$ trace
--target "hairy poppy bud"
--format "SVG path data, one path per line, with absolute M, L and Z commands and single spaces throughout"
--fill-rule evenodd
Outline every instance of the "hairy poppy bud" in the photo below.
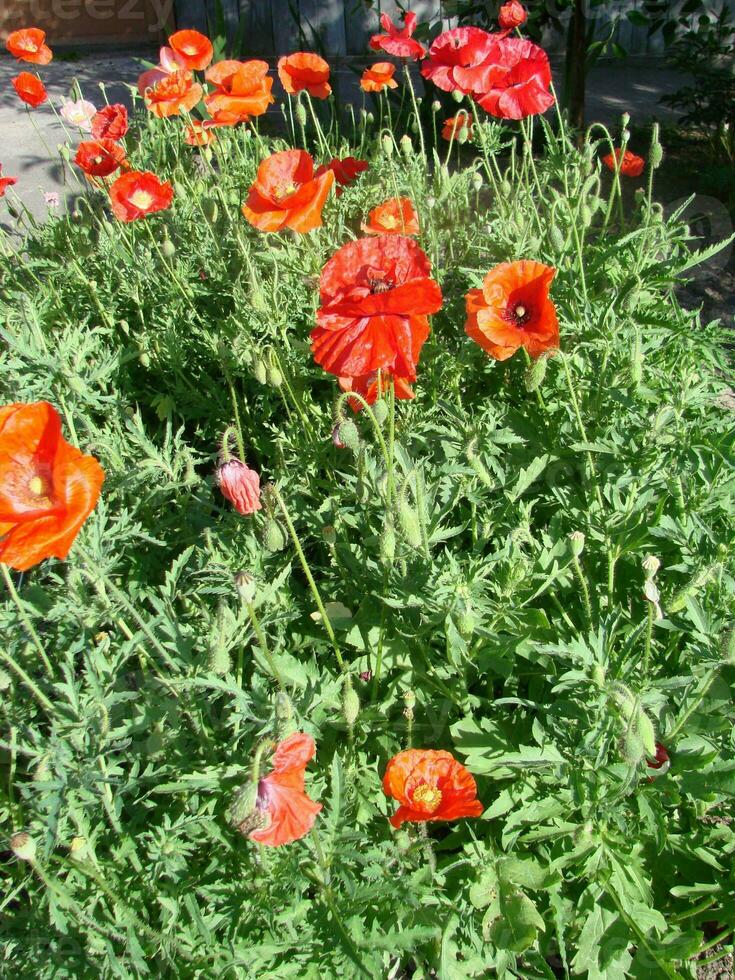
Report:
M 352 728 L 359 714 L 360 708 L 360 701 L 358 696 L 352 686 L 351 681 L 347 677 L 343 691 L 343 700 L 342 704 L 344 717 L 348 727 Z
M 371 408 L 373 416 L 378 424 L 381 425 L 386 421 L 389 411 L 388 407 L 384 399 L 378 399 Z
M 232 458 L 218 466 L 216 473 L 216 480 L 223 496 L 233 504 L 238 512 L 243 515 L 250 515 L 261 509 L 260 496 L 260 479 L 258 473 L 248 467 L 240 459 Z
M 290 721 L 293 716 L 293 705 L 287 694 L 280 690 L 276 695 L 275 702 L 275 714 L 278 721 L 282 723 Z
M 569 535 L 569 544 L 572 555 L 576 558 L 582 554 L 585 544 L 585 536 L 581 531 L 576 531 Z
M 417 513 L 408 501 L 405 487 L 401 494 L 398 505 L 398 516 L 402 531 L 407 543 L 413 548 L 417 548 L 421 547 L 422 541 L 420 523 Z
M 655 731 L 653 723 L 643 708 L 639 706 L 635 721 L 636 731 L 648 757 L 655 755 L 656 749 Z
M 483 186 L 483 176 L 477 171 L 473 173 L 471 180 L 473 188 L 477 193 Z
M 662 162 L 663 158 L 663 149 L 660 143 L 657 141 L 652 144 L 649 157 L 650 164 L 653 169 L 658 168 Z
M 305 126 L 307 119 L 307 112 L 305 107 L 299 98 L 296 106 L 295 113 L 296 119 L 300 126 Z
M 338 434 L 340 442 L 355 453 L 359 452 L 361 443 L 358 429 L 356 425 L 351 419 L 347 419 L 339 424 L 339 432 Z
M 162 244 L 161 249 L 162 254 L 166 258 L 173 258 L 176 253 L 176 248 L 174 244 L 170 239 L 166 238 Z
M 404 157 L 409 158 L 413 155 L 413 144 L 411 139 L 406 133 L 401 137 L 400 142 L 401 152 L 403 153 Z
M 387 519 L 380 537 L 380 555 L 382 563 L 390 565 L 394 561 L 396 550 L 396 537 L 394 527 L 392 521 Z
M 267 368 L 265 363 L 261 358 L 257 358 L 253 366 L 253 376 L 260 384 L 265 385 L 267 382 Z
M 345 444 L 342 440 L 340 434 L 340 426 L 341 425 L 337 424 L 333 427 L 331 436 L 334 446 L 339 449 L 343 449 L 347 448 Z
M 231 804 L 227 814 L 230 824 L 239 829 L 244 822 L 253 814 L 256 808 L 256 803 L 258 790 L 258 786 L 256 780 L 251 781 L 239 787 L 234 791 Z
M 451 94 L 452 97 L 455 102 L 460 103 L 464 100 L 464 93 L 458 89 L 454 89 Z
M 735 629 L 730 629 L 725 632 L 722 641 L 722 656 L 726 663 L 731 666 L 735 666 Z
M 33 838 L 27 832 L 19 832 L 12 835 L 9 842 L 11 851 L 20 860 L 30 862 L 34 861 L 36 853 L 36 844 Z
M 212 197 L 206 196 L 201 199 L 201 209 L 206 221 L 211 225 L 216 223 L 218 216 L 218 202 Z
M 621 749 L 622 754 L 626 763 L 631 766 L 635 766 L 641 761 L 645 754 L 645 748 L 634 726 L 630 725 L 624 734 Z
M 610 698 L 626 722 L 630 721 L 636 706 L 636 698 L 627 686 L 620 682 L 614 682 L 610 685 L 609 692 Z
M 285 535 L 278 522 L 271 518 L 266 523 L 263 538 L 263 542 L 265 547 L 269 552 L 274 553 L 282 550 L 285 546 L 286 542 Z
M 267 383 L 273 387 L 279 388 L 283 383 L 283 376 L 280 370 L 276 366 L 271 366 L 267 372 Z
M 375 119 L 374 113 L 370 111 L 369 110 L 366 114 L 365 118 L 368 125 L 372 125 L 374 123 Z
M 595 663 L 592 668 L 591 676 L 595 684 L 599 687 L 605 687 L 606 675 L 604 667 L 600 663 Z
M 512 186 L 508 180 L 503 180 L 500 187 L 501 193 L 503 197 L 510 197 L 512 193 Z
M 225 645 L 217 638 L 210 644 L 207 661 L 207 667 L 208 671 L 218 676 L 223 676 L 229 672 L 231 668 L 231 660 L 229 651 Z
M 547 358 L 543 356 L 539 356 L 533 360 L 526 370 L 524 380 L 526 391 L 531 392 L 536 391 L 542 383 L 546 374 Z
M 588 205 L 586 203 L 582 205 L 580 212 L 583 226 L 587 228 L 591 225 L 593 217 L 592 212 Z

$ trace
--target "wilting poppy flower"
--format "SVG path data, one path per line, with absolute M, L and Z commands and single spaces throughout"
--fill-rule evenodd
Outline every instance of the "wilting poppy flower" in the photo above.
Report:
M 192 71 L 182 70 L 167 76 L 146 90 L 144 98 L 147 107 L 157 118 L 164 118 L 190 111 L 202 99 L 203 89 L 201 85 L 193 81 Z
M 467 319 L 465 325 L 466 333 L 494 358 L 502 361 L 513 355 L 520 347 L 524 347 L 533 358 L 559 346 L 559 333 L 556 309 L 549 297 L 549 288 L 557 270 L 534 261 L 522 260 L 517 262 L 500 264 L 488 272 L 484 279 L 482 289 L 472 289 L 466 296 Z
M 64 99 L 59 112 L 60 117 L 68 124 L 77 128 L 85 132 L 91 132 L 92 125 L 92 121 L 96 114 L 97 110 L 93 103 L 82 99 L 76 100 Z
M 207 37 L 195 30 L 181 30 L 169 37 L 168 43 L 173 52 L 178 63 L 187 70 L 204 71 L 210 64 L 213 57 L 213 45 Z
M 218 122 L 225 125 L 233 125 L 239 122 L 247 122 L 251 116 L 259 116 L 266 112 L 269 105 L 274 102 L 271 92 L 273 81 L 268 75 L 269 66 L 266 62 L 258 60 L 243 62 L 230 60 L 217 63 L 208 70 L 205 77 L 216 88 L 204 100 L 210 115 Z
M 492 115 L 497 117 L 516 120 L 545 112 L 554 104 L 554 97 L 549 90 L 552 78 L 548 56 L 539 46 L 527 40 L 516 37 L 500 37 L 485 62 L 486 77 L 481 88 L 475 90 L 475 98 L 479 105 Z
M 148 172 L 131 171 L 117 178 L 110 188 L 110 198 L 112 210 L 116 218 L 126 223 L 145 217 L 151 214 L 168 208 L 171 204 L 174 194 L 173 188 L 169 182 L 161 181 L 155 174 Z
M 312 97 L 321 98 L 327 98 L 332 92 L 329 82 L 330 70 L 328 63 L 318 55 L 313 53 L 298 52 L 279 59 L 277 67 L 279 78 L 286 92 L 291 96 L 305 89 Z
M 185 141 L 188 145 L 198 147 L 204 147 L 210 145 L 216 141 L 217 137 L 213 131 L 211 126 L 208 126 L 196 120 L 186 127 L 184 137 Z
M 423 57 L 426 52 L 424 46 L 412 38 L 418 18 L 414 12 L 406 12 L 404 16 L 404 27 L 400 30 L 386 13 L 381 15 L 380 22 L 385 34 L 377 34 L 370 37 L 369 46 L 374 50 L 381 50 L 392 56 L 417 60 Z
M 527 19 L 527 12 L 519 0 L 510 0 L 510 2 L 504 3 L 499 10 L 498 20 L 500 28 L 504 31 L 510 31 L 522 25 Z
M 16 184 L 18 179 L 14 177 L 2 177 L 2 165 L 0 165 L 0 198 L 4 197 L 6 192 L 7 188 Z
M 239 513 L 245 515 L 250 515 L 261 509 L 260 494 L 260 481 L 258 473 L 251 469 L 244 463 L 236 458 L 231 458 L 218 466 L 216 473 L 216 479 L 219 487 L 224 497 L 231 502 Z
M 115 140 L 120 140 L 127 134 L 129 125 L 127 108 L 121 104 L 113 104 L 104 107 L 95 114 L 91 121 L 92 135 L 96 138 L 107 138 Z
M 654 758 L 647 760 L 647 767 L 652 770 L 657 770 L 656 774 L 648 777 L 648 782 L 653 782 L 655 778 L 666 773 L 670 766 L 670 757 L 666 748 L 663 744 L 656 742 L 656 752 Z
M 311 830 L 322 805 L 313 801 L 305 792 L 305 769 L 315 754 L 315 744 L 312 737 L 302 732 L 296 732 L 277 745 L 273 756 L 271 773 L 258 781 L 255 812 L 261 826 L 248 834 L 251 840 L 269 846 L 280 846 L 302 838 Z
M 52 51 L 45 43 L 46 33 L 38 28 L 28 28 L 12 32 L 8 37 L 5 45 L 10 54 L 18 60 L 39 65 L 46 65 L 50 63 L 53 57 Z
M 442 137 L 446 140 L 456 140 L 465 141 L 472 138 L 473 122 L 471 121 L 467 112 L 461 111 L 455 116 L 444 121 L 442 131 Z
M 389 390 L 389 386 L 393 384 L 396 400 L 411 400 L 416 396 L 405 378 L 395 376 L 391 371 L 387 370 L 382 372 L 373 372 L 368 375 L 352 378 L 343 376 L 338 379 L 340 387 L 344 392 L 356 392 L 370 405 L 374 404 L 380 396 Z M 358 399 L 348 399 L 350 406 L 355 412 L 359 412 L 364 406 Z
M 395 67 L 392 63 L 384 62 L 377 62 L 365 70 L 361 77 L 360 85 L 363 90 L 367 92 L 380 92 L 387 88 L 393 89 L 397 88 L 397 83 L 394 78 L 395 71 Z
M 442 297 L 439 285 L 430 277 L 431 269 L 428 257 L 412 239 L 397 234 L 348 242 L 331 257 L 323 268 L 320 279 L 320 307 L 317 313 L 317 325 L 310 336 L 315 361 L 327 371 L 341 378 L 361 379 L 379 370 L 408 382 L 416 381 L 416 368 L 421 349 L 429 334 L 428 315 L 441 309 Z
M 602 158 L 604 163 L 610 170 L 615 171 L 618 164 L 620 173 L 626 176 L 635 177 L 640 176 L 644 169 L 645 165 L 645 160 L 641 157 L 627 150 L 623 152 L 621 161 L 621 150 L 616 148 L 614 157 L 612 153 Z
M 367 161 L 357 159 L 353 156 L 348 156 L 341 159 L 337 158 L 333 158 L 328 164 L 323 164 L 318 167 L 315 172 L 315 177 L 319 177 L 328 170 L 333 171 L 337 185 L 348 186 L 355 182 L 359 174 L 367 170 L 370 167 Z M 339 196 L 342 192 L 341 187 L 336 187 L 336 195 Z
M 274 232 L 286 227 L 302 234 L 321 226 L 323 206 L 335 179 L 334 172 L 330 168 L 318 176 L 314 175 L 313 160 L 306 151 L 294 149 L 278 152 L 263 160 L 259 166 L 256 180 L 250 189 L 247 201 L 242 207 L 243 216 L 260 231 Z
M 60 416 L 47 401 L 28 404 L 12 404 L 0 408 L 0 561 L 20 571 L 25 571 L 49 556 L 65 559 L 80 528 L 97 503 L 105 473 L 95 458 L 84 455 L 62 437 Z
M 36 76 L 27 72 L 22 72 L 12 80 L 12 84 L 21 100 L 30 106 L 35 108 L 44 103 L 48 97 L 45 87 L 40 79 Z
M 362 225 L 362 230 L 369 234 L 382 235 L 386 234 L 419 235 L 419 230 L 418 216 L 412 203 L 409 198 L 391 198 L 374 209 L 368 214 L 368 222 Z
M 126 157 L 124 148 L 111 139 L 103 138 L 98 140 L 84 141 L 79 144 L 75 158 L 75 163 L 88 175 L 94 177 L 107 177 L 120 168 Z
M 398 828 L 405 822 L 447 821 L 467 817 L 479 817 L 483 811 L 483 805 L 477 798 L 476 783 L 471 773 L 448 752 L 443 750 L 408 749 L 399 753 L 388 762 L 383 781 L 383 789 L 386 795 L 398 801 L 400 806 L 390 819 L 392 826 Z
M 422 65 L 420 73 L 444 91 L 485 92 L 488 88 L 488 75 L 485 63 L 498 42 L 498 38 L 481 29 L 473 27 L 458 27 L 440 34 L 431 45 L 428 58 Z

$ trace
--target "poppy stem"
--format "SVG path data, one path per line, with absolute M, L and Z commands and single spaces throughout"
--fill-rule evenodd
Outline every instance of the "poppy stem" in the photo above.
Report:
M 0 562 L 4 579 L 8 590 L 18 611 L 21 620 L 31 640 L 43 662 L 50 680 L 54 680 L 54 670 L 37 633 L 24 607 L 21 599 L 16 589 L 6 563 Z
M 302 568 L 322 619 L 323 624 L 332 645 L 339 667 L 340 671 L 345 672 L 346 668 L 331 622 L 327 614 L 322 600 L 288 510 L 279 491 L 274 485 L 272 489 L 273 496 L 276 501 L 283 516 L 290 536 L 295 548 Z
M 41 706 L 51 715 L 55 715 L 55 710 L 53 705 L 47 697 L 42 693 L 40 689 L 19 664 L 4 650 L 0 648 L 0 656 L 3 660 L 17 675 L 36 698 Z
M 574 412 L 581 437 L 583 442 L 588 443 L 588 438 L 586 428 L 582 419 L 580 407 L 568 364 L 567 354 L 561 351 L 560 355 L 563 365 L 568 388 Z M 604 510 L 604 504 L 599 487 L 596 468 L 592 452 L 588 450 L 586 450 L 593 486 L 597 501 L 600 507 L 601 511 Z
M 282 678 L 274 661 L 264 633 L 263 632 L 252 602 L 245 602 L 251 622 L 258 644 L 264 655 L 280 690 L 285 692 L 285 687 Z M 239 681 L 242 683 L 242 674 Z
M 313 105 L 313 102 L 308 91 L 304 90 L 304 94 L 309 107 L 310 114 L 315 127 L 320 148 L 328 158 L 330 155 L 330 151 L 319 120 Z
M 642 677 L 645 684 L 648 677 L 652 640 L 653 627 L 655 612 L 655 607 L 653 602 L 647 601 L 647 617 L 644 647 L 644 654 L 642 666 Z
M 693 702 L 682 714 L 674 727 L 666 736 L 666 744 L 667 746 L 673 743 L 681 730 L 685 727 L 689 720 L 706 696 L 719 673 L 721 665 L 717 664 L 706 676 L 699 693 Z
M 335 414 L 338 421 L 344 421 L 344 406 L 347 401 L 353 399 L 359 402 L 370 419 L 377 436 L 386 466 L 388 485 L 388 505 L 390 506 L 395 495 L 395 487 L 392 463 L 393 454 L 388 451 L 381 429 L 366 399 L 358 393 L 349 391 L 342 394 L 336 402 Z M 392 413 L 395 415 L 395 406 Z
M 414 112 L 416 120 L 421 150 L 422 158 L 426 161 L 426 150 L 422 124 L 410 70 L 408 63 L 404 63 L 404 72 L 410 93 Z

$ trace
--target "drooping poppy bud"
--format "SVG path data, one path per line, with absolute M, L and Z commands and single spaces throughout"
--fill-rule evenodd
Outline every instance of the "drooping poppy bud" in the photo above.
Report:
M 260 482 L 259 475 L 238 459 L 232 458 L 220 464 L 216 472 L 216 479 L 222 493 L 235 507 L 238 512 L 244 515 L 250 515 L 261 509 L 260 494 Z

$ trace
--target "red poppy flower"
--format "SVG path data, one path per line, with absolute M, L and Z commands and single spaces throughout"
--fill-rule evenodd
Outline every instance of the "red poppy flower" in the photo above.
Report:
M 500 28 L 504 31 L 510 31 L 522 25 L 527 19 L 527 12 L 519 0 L 510 0 L 510 2 L 504 3 L 499 10 L 498 20 Z
M 181 70 L 165 77 L 146 90 L 144 100 L 148 109 L 159 118 L 165 118 L 185 112 L 190 112 L 201 99 L 203 94 L 203 89 L 200 84 L 194 83 L 192 72 L 187 70 Z
M 36 76 L 27 72 L 22 72 L 12 80 L 12 84 L 21 100 L 30 106 L 35 108 L 44 103 L 48 97 L 46 89 L 41 80 Z
M 271 93 L 273 81 L 268 75 L 269 67 L 266 61 L 254 60 L 243 62 L 230 60 L 217 63 L 208 70 L 205 77 L 216 89 L 204 99 L 210 115 L 222 125 L 233 125 L 240 122 L 246 122 L 253 116 L 259 116 L 265 113 L 269 105 L 275 101 Z
M 0 561 L 20 571 L 25 571 L 48 557 L 65 559 L 82 525 L 97 503 L 105 473 L 95 458 L 84 455 L 62 437 L 60 416 L 47 401 L 28 404 L 12 404 L 0 408 Z
M 330 95 L 332 90 L 329 83 L 330 71 L 328 63 L 318 55 L 313 53 L 299 52 L 279 58 L 277 67 L 279 78 L 286 92 L 291 96 L 305 89 L 313 98 L 326 98 Z
M 485 63 L 486 76 L 481 89 L 475 89 L 475 100 L 490 114 L 497 117 L 516 120 L 545 112 L 554 104 L 554 97 L 549 90 L 552 78 L 548 56 L 539 46 L 527 40 L 516 37 L 500 37 L 496 42 Z
M 361 225 L 363 232 L 376 235 L 394 234 L 401 235 L 418 235 L 420 230 L 417 213 L 410 199 L 402 197 L 394 198 L 389 199 L 369 212 L 367 223 Z
M 321 367 L 340 378 L 361 379 L 379 370 L 408 382 L 416 381 L 416 368 L 421 349 L 430 331 L 428 316 L 441 309 L 442 297 L 439 285 L 430 277 L 431 267 L 428 257 L 411 238 L 395 235 L 354 240 L 341 247 L 325 265 L 320 278 L 320 308 L 317 313 L 317 325 L 310 335 L 314 359 Z
M 110 188 L 110 198 L 112 210 L 117 219 L 126 223 L 142 218 L 170 207 L 174 194 L 173 188 L 169 182 L 161 181 L 155 174 L 148 172 L 131 171 L 117 178 Z
M 670 763 L 670 757 L 666 748 L 663 744 L 656 742 L 656 752 L 654 758 L 647 760 L 647 768 L 654 770 L 658 770 L 657 775 L 662 775 L 669 769 Z M 652 775 L 648 777 L 648 781 L 652 782 L 656 777 Z
M 127 108 L 121 104 L 112 104 L 100 109 L 93 117 L 91 123 L 91 132 L 96 139 L 107 138 L 114 140 L 120 140 L 127 134 L 129 126 Z
M 603 158 L 603 162 L 610 170 L 615 171 L 618 164 L 620 173 L 626 176 L 637 177 L 641 175 L 645 167 L 645 159 L 627 150 L 623 152 L 621 161 L 621 149 L 615 149 L 614 154 L 609 154 Z
M 232 458 L 218 465 L 216 473 L 216 479 L 223 496 L 230 501 L 238 512 L 243 515 L 250 515 L 261 509 L 260 494 L 260 479 L 258 473 L 248 468 L 246 464 L 236 458 Z
M 374 50 L 381 50 L 392 56 L 417 60 L 423 58 L 426 53 L 424 46 L 412 38 L 418 18 L 414 12 L 405 12 L 404 17 L 404 27 L 400 30 L 386 13 L 382 14 L 380 21 L 381 25 L 386 33 L 373 35 L 370 39 L 369 46 Z
M 18 179 L 14 177 L 2 177 L 2 166 L 0 163 L 0 198 L 4 197 L 6 192 L 7 188 L 16 184 Z
M 50 63 L 53 57 L 52 51 L 45 43 L 46 33 L 38 28 L 28 28 L 11 32 L 6 41 L 6 48 L 14 58 L 20 61 L 41 65 L 46 65 Z
M 387 88 L 393 89 L 397 88 L 398 83 L 394 80 L 395 67 L 392 63 L 384 62 L 377 62 L 365 70 L 361 77 L 360 85 L 363 90 L 367 92 L 380 92 Z
M 278 152 L 263 160 L 259 166 L 256 180 L 250 189 L 247 201 L 241 209 L 245 218 L 260 231 L 274 232 L 286 227 L 300 233 L 305 233 L 322 225 L 322 209 L 335 179 L 334 172 L 330 168 L 318 176 L 314 175 L 313 160 L 306 151 L 294 149 Z
M 195 30 L 181 30 L 172 35 L 168 42 L 175 55 L 177 62 L 185 69 L 195 71 L 203 71 L 210 65 L 214 52 L 212 43 L 206 36 Z
M 184 137 L 185 141 L 189 146 L 202 147 L 208 146 L 215 142 L 217 138 L 216 133 L 212 132 L 212 127 L 196 120 L 186 127 Z
M 329 163 L 320 165 L 315 172 L 315 177 L 319 177 L 328 170 L 331 170 L 334 174 L 337 184 L 343 186 L 348 186 L 355 182 L 359 174 L 367 170 L 370 167 L 367 161 L 357 159 L 353 156 L 348 156 L 341 159 L 337 158 L 333 158 Z M 341 187 L 336 187 L 336 195 L 339 196 L 342 192 Z
M 442 131 L 442 137 L 446 140 L 468 140 L 472 138 L 473 123 L 466 111 L 461 111 L 455 116 L 444 121 Z
M 501 361 L 510 357 L 522 346 L 534 357 L 559 346 L 559 333 L 556 309 L 549 297 L 549 288 L 557 270 L 534 261 L 522 260 L 517 262 L 500 264 L 487 273 L 481 289 L 470 290 L 466 297 L 467 319 L 465 325 L 466 333 L 494 358 Z
M 338 380 L 341 390 L 347 392 L 355 392 L 363 397 L 369 406 L 374 404 L 380 395 L 386 393 L 392 383 L 394 387 L 396 400 L 412 400 L 415 396 L 413 390 L 404 378 L 394 376 L 389 370 L 381 372 L 373 372 L 368 375 L 353 378 L 341 376 Z M 364 406 L 358 399 L 348 399 L 350 406 L 355 412 L 359 412 Z
M 440 34 L 430 46 L 428 59 L 422 64 L 421 74 L 446 92 L 458 90 L 466 94 L 470 92 L 486 92 L 488 88 L 488 74 L 486 63 L 498 42 L 498 37 L 478 28 L 472 27 L 458 27 Z
M 88 175 L 94 177 L 107 177 L 119 169 L 125 160 L 125 149 L 112 139 L 104 138 L 98 140 L 84 141 L 79 144 L 75 158 L 75 163 Z
M 277 745 L 272 759 L 272 773 L 259 780 L 255 807 L 263 826 L 250 832 L 249 839 L 268 846 L 280 846 L 302 838 L 311 830 L 322 805 L 313 801 L 305 792 L 305 768 L 315 754 L 315 744 L 312 737 L 302 732 L 296 732 Z
M 477 798 L 476 783 L 471 773 L 448 752 L 443 750 L 408 749 L 397 754 L 388 763 L 383 781 L 383 789 L 386 795 L 398 801 L 400 806 L 390 820 L 393 827 L 398 828 L 405 822 L 447 821 L 467 817 L 479 817 L 483 811 L 483 805 Z

